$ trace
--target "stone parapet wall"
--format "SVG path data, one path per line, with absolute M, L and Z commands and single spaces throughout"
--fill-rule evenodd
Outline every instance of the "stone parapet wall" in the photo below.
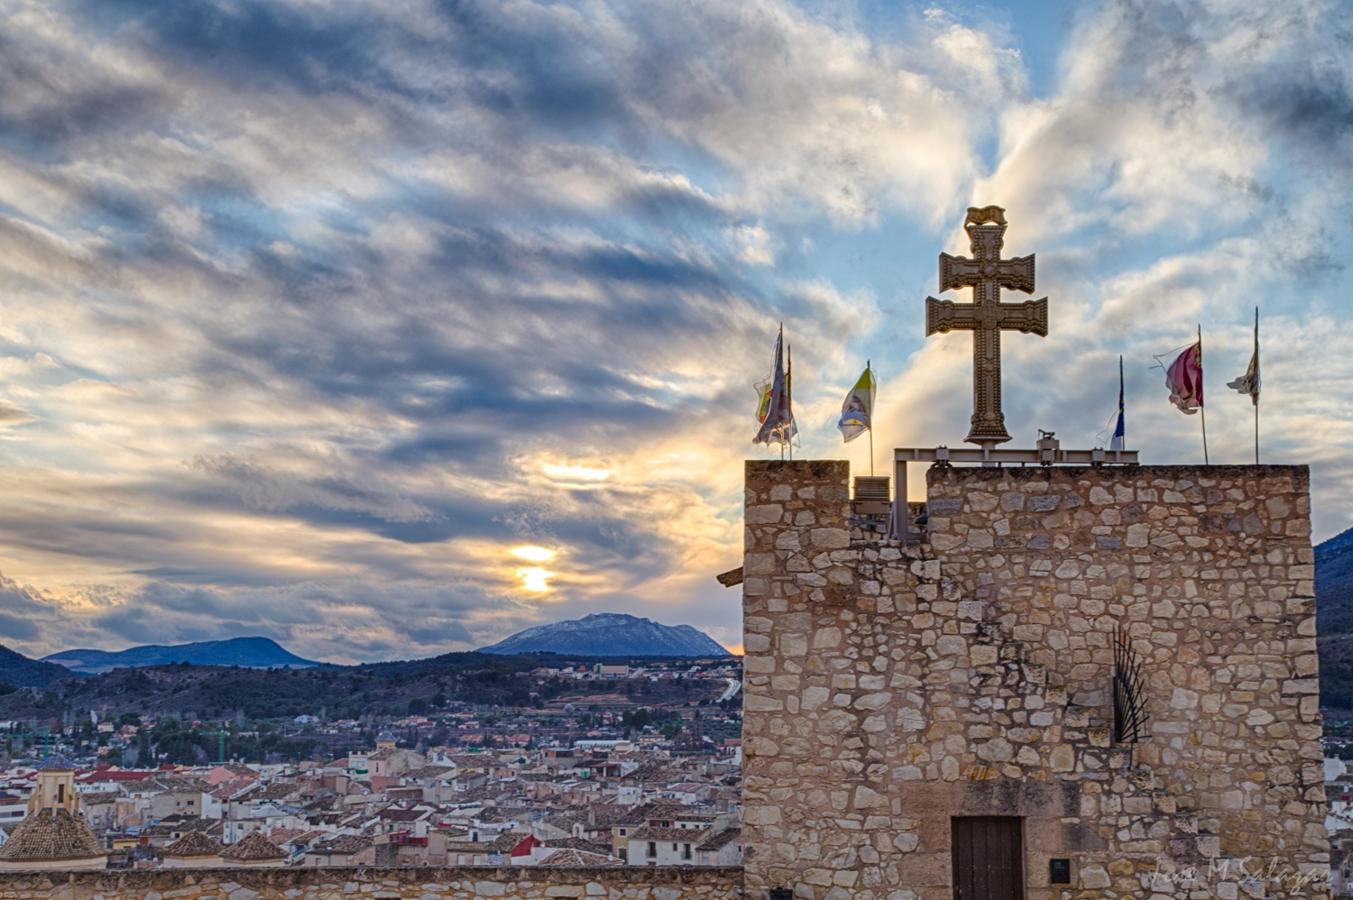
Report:
M 726 900 L 743 896 L 741 868 L 669 867 L 558 868 L 504 867 L 405 868 L 335 867 L 250 870 L 238 868 L 0 874 L 0 900 L 174 900 L 178 898 L 219 898 L 223 900 L 310 898 L 317 900 L 351 897 L 469 900 L 473 898 L 499 897 L 508 900 L 536 900 L 546 898 L 611 898 L 629 900 Z
M 929 475 L 929 542 L 902 546 L 851 535 L 845 462 L 748 463 L 744 587 L 744 862 L 749 896 L 783 885 L 808 898 L 952 898 L 951 820 L 959 815 L 1021 818 L 1027 898 L 1305 897 L 1322 895 L 1327 870 L 1307 469 L 1303 467 L 933 468 Z M 1149 721 L 1142 742 L 1128 746 L 1112 741 L 1113 630 L 1122 627 L 1144 664 Z M 1072 884 L 1051 885 L 1049 859 L 1071 860 Z

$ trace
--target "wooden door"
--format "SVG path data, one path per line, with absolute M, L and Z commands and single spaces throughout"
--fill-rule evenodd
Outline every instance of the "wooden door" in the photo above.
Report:
M 955 900 L 1023 900 L 1022 832 L 1020 819 L 1012 817 L 953 817 L 952 822 L 952 851 L 954 894 Z

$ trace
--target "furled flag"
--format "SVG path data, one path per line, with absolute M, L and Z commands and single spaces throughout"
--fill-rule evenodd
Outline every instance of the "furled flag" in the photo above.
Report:
M 1235 380 L 1228 382 L 1227 386 L 1243 394 L 1248 394 L 1251 398 L 1253 405 L 1258 406 L 1261 384 L 1258 333 L 1258 309 L 1256 306 L 1255 317 L 1253 354 L 1245 374 Z
M 1120 387 L 1118 401 L 1118 408 L 1115 429 L 1111 440 L 1109 450 L 1125 450 L 1125 411 L 1123 377 L 1123 360 L 1120 354 Z
M 783 339 L 783 327 L 781 326 L 775 348 L 773 375 L 769 382 L 757 387 L 761 397 L 758 411 L 759 429 L 753 441 L 766 444 L 777 443 L 783 445 L 790 443 L 797 434 L 797 428 L 793 417 L 788 375 L 784 366 Z
M 838 427 L 842 433 L 845 442 L 849 442 L 871 428 L 876 385 L 871 365 L 867 364 L 866 368 L 846 396 L 842 406 Z
M 1191 415 L 1203 406 L 1203 374 L 1201 358 L 1201 340 L 1182 351 L 1170 365 L 1166 373 L 1166 385 L 1170 391 L 1170 401 L 1182 412 Z

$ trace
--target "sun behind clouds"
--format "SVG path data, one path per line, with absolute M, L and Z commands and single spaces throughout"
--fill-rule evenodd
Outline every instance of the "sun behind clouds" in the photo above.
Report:
M 547 569 L 540 565 L 533 565 L 516 568 L 515 575 L 520 581 L 521 588 L 529 593 L 546 594 L 553 590 L 550 580 L 556 573 Z M 515 558 L 532 563 L 545 563 L 557 557 L 559 551 L 536 545 L 523 545 L 512 548 L 511 554 Z

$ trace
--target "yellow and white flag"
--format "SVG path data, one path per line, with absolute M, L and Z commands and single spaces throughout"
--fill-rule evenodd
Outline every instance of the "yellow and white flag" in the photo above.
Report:
M 871 428 L 876 387 L 876 383 L 871 366 L 867 366 L 844 400 L 838 425 L 845 442 L 849 442 Z

